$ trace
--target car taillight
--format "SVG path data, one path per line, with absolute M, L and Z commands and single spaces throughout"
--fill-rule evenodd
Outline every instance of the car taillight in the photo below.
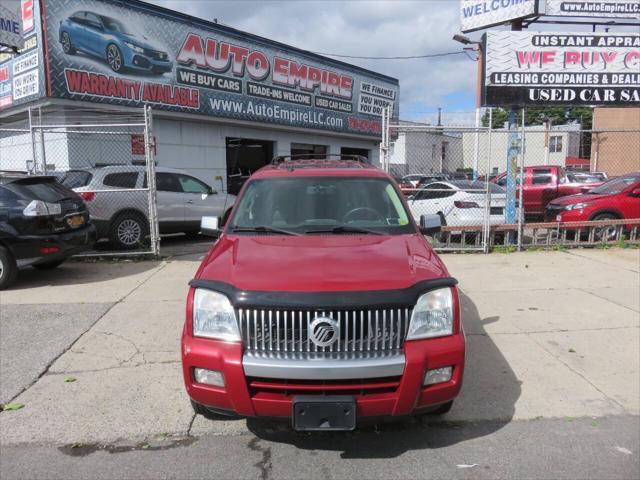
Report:
M 84 201 L 88 202 L 93 201 L 96 197 L 96 192 L 78 192 L 81 197 L 82 197 Z
M 39 249 L 39 250 L 41 254 L 45 255 L 57 253 L 61 250 L 60 249 L 59 247 L 43 247 Z
M 479 205 L 475 202 L 458 201 L 454 201 L 454 203 L 455 207 L 463 209 L 468 208 L 480 208 L 480 205 Z

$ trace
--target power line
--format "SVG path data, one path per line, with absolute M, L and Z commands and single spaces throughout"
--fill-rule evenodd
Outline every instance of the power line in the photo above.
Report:
M 336 54 L 332 53 L 320 52 L 310 52 L 315 54 L 327 56 L 340 58 L 359 59 L 382 60 L 399 60 L 418 59 L 440 57 L 463 54 L 467 53 L 464 51 L 458 51 L 454 52 L 447 52 L 432 54 L 423 55 L 407 56 L 393 56 L 389 57 L 375 56 L 357 56 Z

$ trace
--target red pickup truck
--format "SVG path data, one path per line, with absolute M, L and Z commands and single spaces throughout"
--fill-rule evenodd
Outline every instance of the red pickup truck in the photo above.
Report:
M 588 174 L 568 172 L 561 166 L 531 166 L 525 167 L 523 204 L 525 215 L 530 216 L 543 216 L 548 203 L 556 198 L 585 192 L 602 184 L 601 180 Z M 502 173 L 493 179 L 492 182 L 506 188 L 507 180 L 506 173 Z M 516 195 L 519 196 L 520 186 L 518 186 Z

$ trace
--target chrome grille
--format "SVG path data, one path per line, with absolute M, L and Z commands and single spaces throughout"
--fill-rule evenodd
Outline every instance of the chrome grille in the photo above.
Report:
M 392 309 L 364 310 L 293 310 L 235 309 L 245 347 L 249 351 L 312 352 L 340 352 L 387 351 L 399 349 L 403 346 L 412 312 L 412 308 L 396 308 Z M 328 347 L 319 347 L 309 338 L 309 326 L 316 316 L 330 317 L 340 325 L 340 333 L 336 342 Z

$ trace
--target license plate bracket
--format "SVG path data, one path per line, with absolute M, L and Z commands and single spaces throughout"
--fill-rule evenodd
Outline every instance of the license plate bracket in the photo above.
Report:
M 356 425 L 356 401 L 354 396 L 297 396 L 293 398 L 292 409 L 292 425 L 294 429 L 298 431 L 351 431 L 355 429 Z

